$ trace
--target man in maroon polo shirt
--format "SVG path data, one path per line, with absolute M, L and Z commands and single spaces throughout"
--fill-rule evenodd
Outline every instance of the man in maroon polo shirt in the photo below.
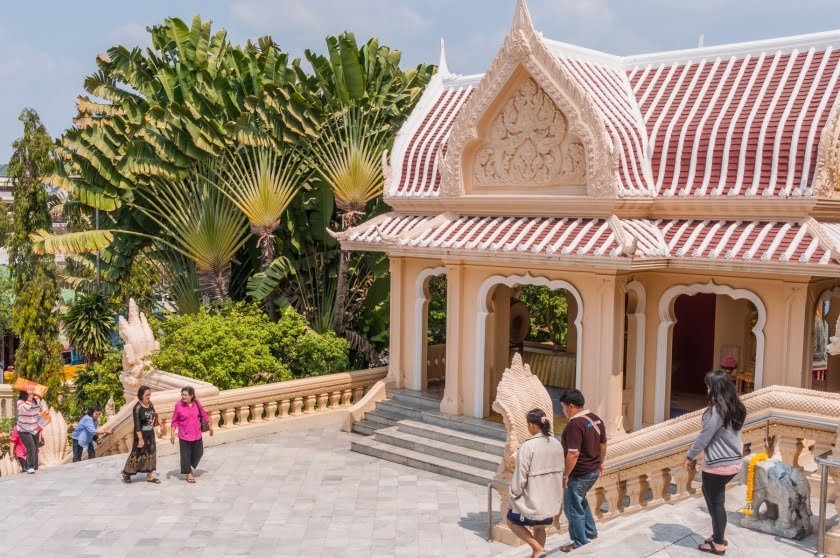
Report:
M 561 552 L 568 552 L 586 544 L 598 535 L 593 515 L 585 495 L 596 482 L 603 468 L 607 440 L 604 423 L 598 416 L 586 409 L 584 396 L 578 389 L 565 391 L 560 399 L 564 414 L 569 421 L 560 438 L 565 452 L 564 487 L 564 509 L 568 520 L 571 542 L 560 547 Z

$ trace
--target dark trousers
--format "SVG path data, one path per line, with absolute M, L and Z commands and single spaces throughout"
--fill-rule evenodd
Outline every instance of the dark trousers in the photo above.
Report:
M 190 474 L 193 469 L 197 469 L 197 466 L 203 454 L 203 443 L 202 439 L 194 441 L 186 441 L 182 439 L 179 439 L 181 474 Z
M 82 460 L 82 455 L 85 448 L 79 445 L 78 441 L 75 439 L 73 439 L 73 462 L 78 462 Z M 95 452 L 94 443 L 92 442 L 87 446 L 88 459 L 92 459 L 96 457 Z
M 702 492 L 704 497 L 712 520 L 713 534 L 713 539 L 716 544 L 721 545 L 723 544 L 727 520 L 727 516 L 725 508 L 725 488 L 727 483 L 734 478 L 735 475 L 720 475 L 704 472 L 702 474 Z
M 35 470 L 38 470 L 38 453 L 39 435 L 20 430 L 19 435 L 26 449 L 27 455 L 27 469 L 31 468 Z

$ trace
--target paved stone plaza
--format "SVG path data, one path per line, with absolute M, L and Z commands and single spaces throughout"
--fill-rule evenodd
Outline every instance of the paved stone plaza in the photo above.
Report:
M 348 451 L 350 436 L 330 427 L 267 436 L 207 449 L 195 486 L 179 481 L 176 454 L 158 460 L 161 486 L 140 481 L 124 486 L 118 476 L 125 456 L 115 456 L 44 470 L 33 476 L 24 475 L 0 479 L 0 520 L 5 527 L 0 536 L 3 557 L 136 556 L 146 558 L 170 556 L 439 557 L 528 556 L 528 551 L 485 541 L 486 491 L 481 487 Z M 603 524 L 601 540 L 574 556 L 644 557 L 699 556 L 695 548 L 710 527 L 701 498 Z M 813 537 L 800 543 L 784 541 L 735 527 L 728 532 L 731 556 L 812 556 Z M 567 536 L 549 538 L 550 556 L 562 556 L 555 549 Z M 743 488 L 730 489 L 730 499 L 742 498 Z

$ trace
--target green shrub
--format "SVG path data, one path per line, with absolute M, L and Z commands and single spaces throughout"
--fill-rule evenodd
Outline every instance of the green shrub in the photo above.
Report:
M 160 369 L 210 382 L 222 389 L 228 389 L 343 371 L 348 368 L 348 343 L 331 333 L 319 335 L 309 328 L 305 319 L 291 308 L 286 308 L 277 323 L 271 322 L 258 305 L 239 302 L 227 302 L 223 305 L 210 308 L 204 307 L 195 314 L 173 316 L 159 323 L 161 349 L 153 358 L 153 363 Z
M 270 345 L 275 336 L 273 325 L 256 305 L 229 302 L 220 307 L 211 309 L 204 307 L 194 314 L 172 316 L 161 323 L 160 351 L 153 357 L 154 364 L 160 369 L 209 382 L 223 390 L 290 379 L 292 373 L 272 353 Z
M 277 357 L 288 366 L 294 377 L 318 376 L 347 370 L 349 366 L 349 344 L 346 340 L 339 338 L 332 331 L 319 335 L 310 329 L 305 318 L 290 307 L 286 307 L 275 325 L 276 337 L 271 341 Z
M 10 435 L 13 428 L 16 423 L 16 418 L 0 418 L 0 457 L 9 452 L 10 446 Z
M 79 419 L 92 405 L 97 405 L 104 411 L 109 399 L 113 398 L 116 411 L 125 403 L 124 394 L 124 389 L 119 377 L 122 370 L 122 351 L 112 350 L 104 354 L 102 359 L 91 367 L 80 371 L 74 382 L 74 397 L 76 405 L 76 412 L 71 416 L 65 416 L 68 422 Z

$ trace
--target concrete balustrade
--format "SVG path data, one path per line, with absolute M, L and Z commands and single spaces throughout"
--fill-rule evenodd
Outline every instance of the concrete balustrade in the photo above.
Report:
M 371 386 L 386 376 L 387 368 L 381 368 L 347 372 L 270 384 L 221 391 L 204 385 L 197 389 L 197 396 L 210 416 L 211 422 L 217 430 L 216 437 L 204 443 L 232 441 L 250 435 L 244 430 L 262 428 L 258 434 L 274 432 L 273 426 L 290 419 L 301 420 L 307 417 L 325 415 L 344 410 L 360 399 Z M 129 402 L 105 426 L 114 430 L 114 434 L 103 442 L 98 451 L 98 455 L 105 455 L 128 452 L 132 446 L 133 427 L 131 416 L 133 402 Z M 180 398 L 180 388 L 153 392 L 152 400 L 163 424 L 163 435 L 169 434 L 169 423 L 175 404 Z

